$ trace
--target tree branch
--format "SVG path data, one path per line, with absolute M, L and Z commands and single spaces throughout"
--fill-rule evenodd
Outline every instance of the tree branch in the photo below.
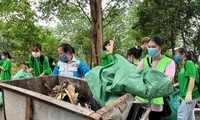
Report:
M 76 7 L 80 8 L 83 13 L 90 23 L 91 21 L 91 20 L 89 16 L 87 15 L 83 8 L 80 4 L 81 3 L 77 1 L 78 5 L 76 5 L 76 4 L 72 2 L 67 2 L 70 4 L 75 6 Z
M 112 0 L 108 2 L 106 7 L 102 10 L 101 14 L 104 14 L 105 11 L 108 7 L 112 1 Z
M 112 18 L 107 24 L 103 25 L 103 29 L 104 28 L 106 27 L 113 22 L 114 18 Z
M 103 20 L 106 20 L 110 15 L 116 6 L 116 5 L 120 3 L 122 1 L 117 1 L 112 7 L 108 14 Z M 105 10 L 105 9 L 104 8 L 104 10 Z
M 115 6 L 113 6 L 106 17 L 102 19 L 104 20 L 103 21 L 107 19 L 110 15 L 114 9 Z

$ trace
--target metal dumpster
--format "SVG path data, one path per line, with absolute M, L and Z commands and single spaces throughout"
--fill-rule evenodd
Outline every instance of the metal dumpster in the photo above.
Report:
M 122 96 L 110 104 L 106 106 L 101 108 L 96 102 L 93 98 L 92 94 L 86 81 L 78 78 L 53 75 L 54 76 L 42 77 L 38 77 L 27 79 L 22 79 L 16 80 L 6 81 L 0 84 L 0 88 L 2 88 L 3 94 L 4 110 L 4 114 L 5 120 L 63 120 L 89 120 L 87 119 L 102 120 L 112 119 L 115 120 L 123 120 L 127 118 L 130 109 L 132 105 L 133 96 L 128 93 Z M 62 81 L 68 79 L 73 83 L 77 83 L 81 85 L 82 91 L 87 99 L 91 104 L 92 110 L 76 105 L 47 96 L 47 93 L 51 91 L 44 85 L 46 85 L 51 89 Z

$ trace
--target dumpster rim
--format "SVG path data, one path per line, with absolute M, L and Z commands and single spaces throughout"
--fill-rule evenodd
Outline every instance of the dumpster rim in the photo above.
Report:
M 51 104 L 55 105 L 55 106 L 66 110 L 66 109 L 73 113 L 78 114 L 79 114 L 86 117 L 91 118 L 91 114 L 95 113 L 95 111 L 82 107 L 81 107 L 77 105 L 71 104 L 71 103 L 59 100 L 56 99 L 43 94 L 39 93 L 29 90 L 15 86 L 4 83 L 0 83 L 0 88 L 2 88 L 3 89 L 3 93 L 4 93 L 4 89 L 9 91 L 10 91 L 24 95 L 25 95 L 25 97 L 35 98 L 36 99 L 40 101 L 42 101 L 47 104 Z M 4 101 L 4 96 L 3 99 Z

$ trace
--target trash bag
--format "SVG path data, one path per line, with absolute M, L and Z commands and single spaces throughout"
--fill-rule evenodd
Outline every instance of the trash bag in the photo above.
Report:
M 21 70 L 17 72 L 18 73 L 14 75 L 13 79 L 27 78 L 32 78 L 33 77 L 32 73 L 28 72 L 25 72 L 22 68 Z
M 114 56 L 114 61 L 109 64 L 105 66 L 98 66 L 96 67 L 86 74 L 86 79 L 92 92 L 94 96 L 94 97 L 97 101 L 102 107 L 110 103 L 119 97 L 128 92 L 141 97 L 143 98 L 150 99 L 158 97 L 166 96 L 174 92 L 173 91 L 171 80 L 163 73 L 159 71 L 154 68 L 148 69 L 143 69 L 140 71 L 136 70 L 136 67 L 125 59 L 125 58 L 117 54 L 115 55 Z
M 3 99 L 2 92 L 0 92 L 0 109 L 3 104 Z
M 146 87 L 147 91 L 145 91 L 145 96 L 142 96 L 137 93 L 138 94 L 134 94 L 143 98 L 145 98 L 151 100 L 151 99 L 159 97 L 168 96 L 171 94 L 173 94 L 174 90 L 173 91 L 172 83 L 170 79 L 166 74 L 161 72 L 155 68 L 144 68 L 138 72 L 142 76 L 144 85 Z M 138 84 L 137 82 L 136 86 Z
M 179 89 L 175 88 L 174 92 L 175 91 L 173 94 L 169 96 L 170 98 L 170 102 L 169 102 L 172 112 L 172 114 L 170 116 L 166 117 L 162 117 L 161 120 L 177 120 L 177 115 L 179 104 L 180 99 L 179 96 L 179 91 L 180 93 Z

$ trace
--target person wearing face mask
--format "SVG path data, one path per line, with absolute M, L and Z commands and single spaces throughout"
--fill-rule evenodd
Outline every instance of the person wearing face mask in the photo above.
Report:
M 180 48 L 176 50 L 174 55 L 174 59 L 178 64 L 180 61 L 181 65 L 180 70 L 179 69 L 178 76 L 178 81 L 180 89 L 180 96 L 182 99 L 181 103 L 178 109 L 177 120 L 195 120 L 194 109 L 197 102 L 200 96 L 200 94 L 196 85 L 195 86 L 195 81 L 199 83 L 199 78 L 198 74 L 197 67 L 195 64 L 196 61 L 193 55 L 188 51 L 184 48 Z
M 84 78 L 84 75 L 88 72 L 90 71 L 89 67 L 85 65 L 86 64 L 82 61 L 78 59 L 77 60 L 73 54 L 75 54 L 75 50 L 74 49 L 70 44 L 64 43 L 62 44 L 58 47 L 59 60 L 60 59 L 55 67 L 53 71 L 54 74 L 64 75 L 67 76 L 73 76 L 75 77 Z
M 163 39 L 159 36 L 154 36 L 153 39 L 152 37 L 148 43 L 148 51 L 149 57 L 142 59 L 139 64 L 138 67 L 139 70 L 143 68 L 151 68 L 151 67 L 155 68 L 160 71 L 164 73 L 173 81 L 175 73 L 175 63 L 172 59 L 167 57 L 163 55 L 162 56 L 162 51 L 164 44 L 164 43 Z M 151 111 L 149 115 L 149 120 L 160 120 L 162 116 L 162 112 L 164 112 L 163 106 L 164 102 L 163 97 L 158 97 L 160 98 L 156 98 L 152 99 L 151 104 Z M 138 96 L 136 96 L 136 100 L 133 102 L 138 103 L 148 103 L 149 101 L 145 99 Z M 141 108 L 140 109 L 137 115 L 137 120 L 140 118 L 144 110 L 145 109 Z
M 106 66 L 107 65 L 113 61 L 113 55 L 112 57 L 113 49 L 114 41 L 112 40 L 108 40 L 110 41 L 105 41 L 103 45 L 103 50 L 100 57 L 101 58 L 102 66 Z
M 142 53 L 142 51 L 141 47 L 135 46 L 137 47 L 131 48 L 127 51 L 128 61 L 132 63 L 136 66 L 138 66 L 138 65 L 140 61 L 139 59 Z
M 12 65 L 11 56 L 9 52 L 2 52 L 1 59 L 4 60 L 3 64 L 4 65 L 0 66 L 1 72 L 1 78 L 3 81 L 6 80 L 10 80 L 12 75 Z
M 31 54 L 33 54 L 29 56 L 29 67 L 31 67 L 27 70 L 25 71 L 30 72 L 34 71 L 36 76 L 43 76 L 50 75 L 52 72 L 51 67 L 50 69 L 49 61 L 47 56 L 45 56 L 41 53 L 42 49 L 41 45 L 37 43 L 33 43 L 31 47 Z M 42 64 L 41 62 L 42 60 Z

